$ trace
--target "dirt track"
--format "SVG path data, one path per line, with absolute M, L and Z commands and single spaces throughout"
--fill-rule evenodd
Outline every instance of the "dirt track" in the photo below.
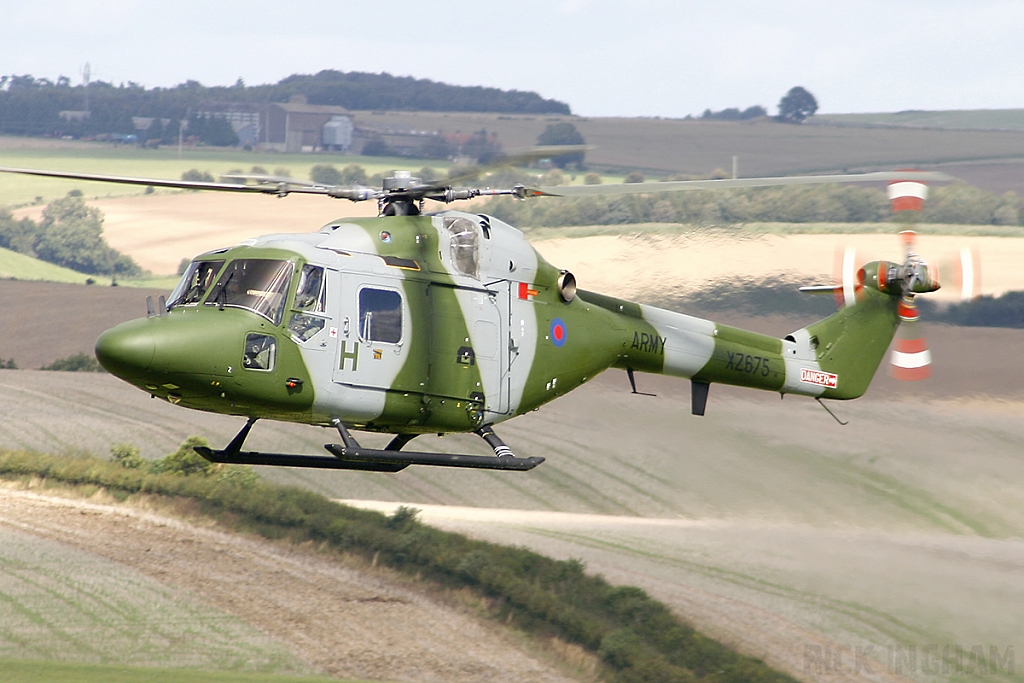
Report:
M 303 550 L 226 533 L 124 505 L 108 505 L 67 498 L 55 498 L 4 487 L 0 489 L 0 524 L 109 558 L 143 574 L 193 594 L 213 606 L 237 616 L 285 646 L 318 671 L 335 676 L 380 680 L 467 682 L 478 681 L 567 681 L 566 677 L 517 646 L 516 638 L 396 582 L 387 573 L 347 568 L 333 556 L 319 556 L 310 547 Z

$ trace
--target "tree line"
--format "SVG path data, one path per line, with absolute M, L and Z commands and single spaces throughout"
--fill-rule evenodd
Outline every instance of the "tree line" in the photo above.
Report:
M 193 79 L 169 88 L 147 88 L 135 82 L 117 85 L 100 80 L 88 84 L 88 117 L 67 120 L 60 117 L 60 111 L 84 111 L 86 107 L 86 86 L 73 84 L 63 76 L 54 81 L 29 75 L 0 76 L 0 133 L 19 135 L 95 135 L 105 133 L 130 134 L 136 132 L 131 117 L 149 117 L 179 121 L 187 119 L 206 102 L 234 102 L 256 104 L 287 102 L 295 95 L 304 95 L 310 104 L 333 105 L 356 110 L 456 111 L 537 114 L 571 114 L 569 105 L 531 92 L 493 88 L 456 86 L 425 79 L 378 74 L 325 70 L 313 75 L 297 74 L 289 76 L 274 84 L 248 86 L 240 79 L 232 86 L 205 86 Z
M 518 227 L 549 227 L 651 223 L 670 223 L 700 225 L 727 225 L 745 223 L 875 223 L 893 220 L 885 190 L 844 185 L 819 185 L 745 189 L 712 192 L 694 191 L 649 195 L 604 196 L 518 201 L 507 198 L 495 198 L 486 203 L 482 210 Z M 1012 192 L 1000 195 L 963 184 L 953 184 L 932 189 L 920 220 L 925 223 L 1016 226 L 1024 224 L 1024 201 Z M 632 180 L 640 183 L 644 178 L 638 173 Z

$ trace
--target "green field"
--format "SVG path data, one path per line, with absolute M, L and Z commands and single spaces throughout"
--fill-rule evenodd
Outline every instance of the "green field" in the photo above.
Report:
M 0 279 L 9 279 L 80 284 L 86 284 L 90 278 L 97 285 L 111 285 L 111 278 L 107 276 L 85 274 L 0 247 Z M 166 289 L 171 289 L 177 284 L 178 276 L 153 276 L 131 279 L 120 279 L 117 283 L 121 286 Z
M 0 678 L 6 683 L 38 683 L 42 681 L 60 681 L 64 683 L 318 683 L 337 682 L 342 679 L 314 676 L 291 676 L 204 671 L 200 670 L 100 665 L 14 660 L 0 660 Z
M 0 278 L 24 280 L 41 280 L 53 282 L 84 284 L 90 276 L 73 270 L 42 261 L 32 257 L 0 247 Z M 93 278 L 102 284 L 109 284 L 109 278 Z

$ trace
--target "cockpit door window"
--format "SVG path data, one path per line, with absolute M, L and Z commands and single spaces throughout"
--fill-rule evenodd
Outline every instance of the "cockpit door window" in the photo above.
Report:
M 292 335 L 299 341 L 305 342 L 317 334 L 325 325 L 325 308 L 326 286 L 325 273 L 322 267 L 306 264 L 302 269 L 299 275 L 293 306 L 294 311 L 289 320 L 288 328 Z
M 300 274 L 295 296 L 295 309 L 315 313 L 324 313 L 325 285 L 324 271 L 323 267 L 305 264 Z

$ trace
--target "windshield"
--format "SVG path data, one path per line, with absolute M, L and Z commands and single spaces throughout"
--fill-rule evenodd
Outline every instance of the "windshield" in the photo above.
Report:
M 213 261 L 197 261 L 190 264 L 179 283 L 170 296 L 168 308 L 181 305 L 198 304 L 214 282 L 216 276 L 225 260 L 215 260 Z
M 206 302 L 207 305 L 238 307 L 251 310 L 271 320 L 275 325 L 280 323 L 288 287 L 291 277 L 293 264 L 288 261 L 260 259 L 238 259 L 229 263 L 225 268 Z

